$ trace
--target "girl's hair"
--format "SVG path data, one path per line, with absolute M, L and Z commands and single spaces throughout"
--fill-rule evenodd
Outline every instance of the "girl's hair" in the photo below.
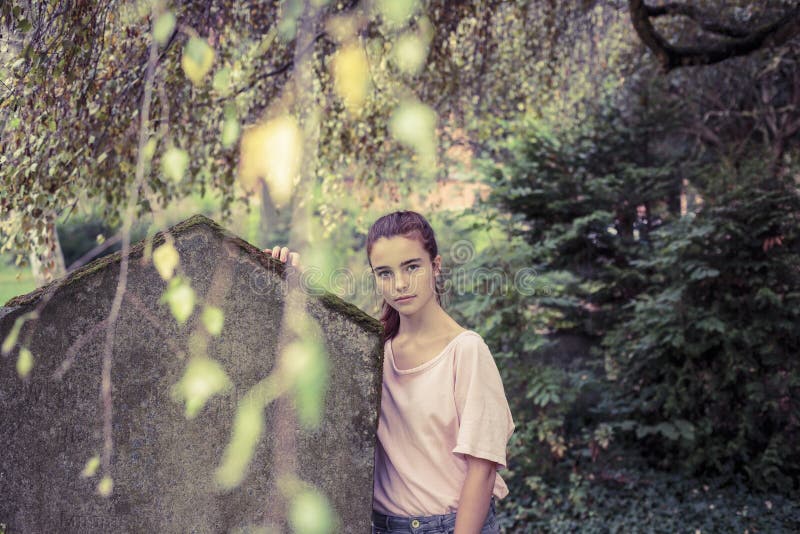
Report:
M 390 238 L 396 236 L 401 236 L 411 239 L 417 239 L 428 253 L 432 262 L 438 253 L 438 249 L 433 229 L 425 218 L 417 212 L 407 210 L 391 212 L 381 217 L 375 221 L 369 230 L 366 241 L 366 250 L 370 267 L 372 267 L 370 256 L 374 243 L 381 238 Z M 398 332 L 400 321 L 399 313 L 384 300 L 382 306 L 381 322 L 384 328 L 384 334 L 383 339 L 384 343 L 394 337 Z M 434 289 L 437 302 L 441 305 L 441 296 L 443 292 L 440 277 L 437 276 Z

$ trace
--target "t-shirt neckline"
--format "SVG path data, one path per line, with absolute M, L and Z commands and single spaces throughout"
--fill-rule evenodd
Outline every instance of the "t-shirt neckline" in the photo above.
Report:
M 464 330 L 452 338 L 442 350 L 440 353 L 429 360 L 413 368 L 402 370 L 396 367 L 393 350 L 391 342 L 391 338 L 388 342 L 389 346 L 389 357 L 391 365 L 394 371 L 399 374 L 410 374 L 422 371 L 430 367 L 440 360 L 445 355 L 452 344 L 463 335 L 467 333 L 476 333 L 471 330 Z

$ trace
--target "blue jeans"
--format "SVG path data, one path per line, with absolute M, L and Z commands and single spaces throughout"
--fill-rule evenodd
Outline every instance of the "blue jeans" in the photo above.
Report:
M 456 512 L 441 515 L 402 517 L 383 514 L 373 510 L 372 515 L 372 534 L 396 533 L 401 534 L 452 534 L 455 528 Z M 482 534 L 501 534 L 495 516 L 495 508 L 494 497 L 492 497 L 486 519 L 480 532 Z

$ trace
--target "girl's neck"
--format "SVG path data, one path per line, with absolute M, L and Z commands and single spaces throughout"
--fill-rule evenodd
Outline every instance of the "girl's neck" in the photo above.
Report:
M 458 327 L 458 324 L 443 310 L 434 297 L 425 306 L 412 315 L 408 315 L 400 314 L 400 324 L 398 329 L 397 336 L 407 337 L 435 337 L 437 333 L 453 328 Z

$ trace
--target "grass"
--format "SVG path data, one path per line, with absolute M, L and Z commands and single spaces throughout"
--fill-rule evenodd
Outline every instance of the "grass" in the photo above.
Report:
M 28 293 L 37 287 L 35 281 L 31 272 L 30 267 L 19 268 L 14 264 L 13 257 L 6 255 L 0 256 L 0 305 L 2 305 L 11 298 L 18 295 Z

